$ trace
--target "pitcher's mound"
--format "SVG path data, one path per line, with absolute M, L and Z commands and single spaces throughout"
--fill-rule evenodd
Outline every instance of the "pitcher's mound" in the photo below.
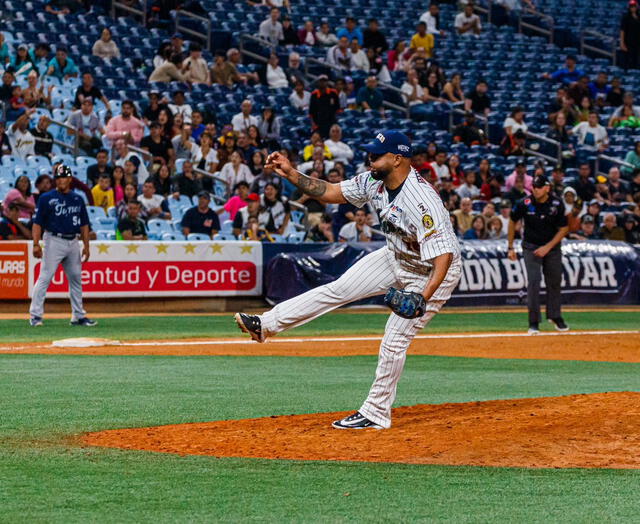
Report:
M 427 464 L 544 468 L 640 468 L 640 392 L 619 392 L 571 396 L 402 407 L 393 410 L 393 427 L 388 430 L 335 430 L 330 427 L 331 421 L 346 416 L 344 412 L 286 416 L 113 430 L 83 435 L 82 442 L 88 445 L 184 454 L 273 459 L 357 461 Z

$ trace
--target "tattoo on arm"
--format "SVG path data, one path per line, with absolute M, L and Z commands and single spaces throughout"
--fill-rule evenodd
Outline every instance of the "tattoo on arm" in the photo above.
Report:
M 290 178 L 290 181 L 304 193 L 312 197 L 322 197 L 325 193 L 327 189 L 327 184 L 325 181 L 318 179 L 314 179 L 302 174 L 296 172 L 294 176 Z

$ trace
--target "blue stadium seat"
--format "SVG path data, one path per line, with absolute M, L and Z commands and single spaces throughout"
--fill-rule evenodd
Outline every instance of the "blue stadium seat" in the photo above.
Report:
M 207 241 L 212 239 L 208 236 L 208 235 L 200 233 L 189 233 L 191 234 L 187 235 L 187 240 L 192 241 Z
M 164 241 L 184 241 L 185 239 L 184 235 L 181 233 L 175 232 L 171 232 L 173 233 L 163 233 L 161 239 Z
M 234 241 L 238 239 L 233 234 L 233 233 L 225 232 L 220 232 L 214 235 L 213 240 L 226 241 Z

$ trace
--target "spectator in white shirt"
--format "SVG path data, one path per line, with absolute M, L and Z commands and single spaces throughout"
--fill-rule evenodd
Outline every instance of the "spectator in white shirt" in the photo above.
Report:
M 186 81 L 196 85 L 198 83 L 203 84 L 210 85 L 211 83 L 209 67 L 206 61 L 202 56 L 202 49 L 200 45 L 196 43 L 191 43 L 189 49 L 189 56 L 183 61 L 182 66 Z
M 228 182 L 228 188 L 234 188 L 238 182 L 243 181 L 251 185 L 255 177 L 248 166 L 243 161 L 242 154 L 238 151 L 234 151 L 230 156 L 230 161 L 224 164 L 219 174 Z
M 270 16 L 259 25 L 259 37 L 264 38 L 274 45 L 278 45 L 279 41 L 284 40 L 283 27 L 279 20 L 280 16 L 280 10 L 274 6 L 270 12 Z
M 266 70 L 266 75 L 267 83 L 271 89 L 288 87 L 287 75 L 279 64 L 279 59 L 276 53 L 271 53 Z
M 449 168 L 447 164 L 447 155 L 446 151 L 440 149 L 436 151 L 435 161 L 429 163 L 430 178 L 432 183 L 436 183 L 440 182 L 443 177 L 450 178 L 451 176 Z
M 422 14 L 419 20 L 420 21 L 425 23 L 427 27 L 427 33 L 437 35 L 444 36 L 445 32 L 439 29 L 440 25 L 439 20 L 439 6 L 433 0 L 429 7 L 428 11 Z
M 235 132 L 248 132 L 248 128 L 252 126 L 259 126 L 259 121 L 257 117 L 251 114 L 252 108 L 252 102 L 246 98 L 241 105 L 241 112 L 233 116 L 231 123 Z
M 351 70 L 358 70 L 362 71 L 369 72 L 370 68 L 370 64 L 369 59 L 367 55 L 364 50 L 360 47 L 358 39 L 354 38 L 351 43 L 350 47 L 351 55 Z
M 526 134 L 528 130 L 528 126 L 524 120 L 525 114 L 524 110 L 521 106 L 517 106 L 512 109 L 510 116 L 506 118 L 503 124 L 504 129 L 506 134 L 510 137 L 514 136 L 519 130 Z
M 455 191 L 457 192 L 461 199 L 468 198 L 473 200 L 480 198 L 480 192 L 479 188 L 475 185 L 476 177 L 476 173 L 473 171 L 467 171 L 465 174 L 465 183 L 458 187 Z
M 290 103 L 297 109 L 301 111 L 308 111 L 311 98 L 310 92 L 304 90 L 304 84 L 299 81 L 295 83 L 294 89 L 289 97 Z
M 362 208 L 358 208 L 354 213 L 354 221 L 349 222 L 342 227 L 339 232 L 339 242 L 369 242 L 372 236 L 371 229 L 366 223 L 367 218 L 365 210 Z
M 171 219 L 171 214 L 163 196 L 156 193 L 155 185 L 152 179 L 148 179 L 143 183 L 142 192 L 137 198 L 138 200 L 146 211 L 148 218 L 155 218 L 169 220 Z
M 607 149 L 609 142 L 607 131 L 603 126 L 599 124 L 599 116 L 597 112 L 593 111 L 589 113 L 588 122 L 582 122 L 575 126 L 572 131 L 578 138 L 578 142 L 581 146 L 585 146 L 599 151 L 603 151 Z
M 330 31 L 330 27 L 328 22 L 322 22 L 319 31 L 316 32 L 316 38 L 319 44 L 323 46 L 328 47 L 333 46 L 339 42 L 336 35 Z
M 6 134 L 9 139 L 13 152 L 13 154 L 24 160 L 29 156 L 34 155 L 35 139 L 28 129 L 30 116 L 36 111 L 35 108 L 30 108 L 25 110 L 9 128 Z
M 176 90 L 173 95 L 173 103 L 170 103 L 168 106 L 171 112 L 174 117 L 179 114 L 182 115 L 184 124 L 191 124 L 192 108 L 189 104 L 185 103 L 185 96 L 183 90 Z
M 324 143 L 330 151 L 335 162 L 342 162 L 347 164 L 351 162 L 354 156 L 353 149 L 345 143 L 341 141 L 342 135 L 341 127 L 337 124 L 335 124 L 330 128 L 329 137 Z
M 349 71 L 351 67 L 351 62 L 352 54 L 349 45 L 348 37 L 344 36 L 339 39 L 338 43 L 328 50 L 326 60 L 329 65 L 334 66 L 345 71 Z
M 462 11 L 455 18 L 454 26 L 460 36 L 479 36 L 482 28 L 479 16 L 474 13 L 473 4 L 471 3 L 467 3 Z

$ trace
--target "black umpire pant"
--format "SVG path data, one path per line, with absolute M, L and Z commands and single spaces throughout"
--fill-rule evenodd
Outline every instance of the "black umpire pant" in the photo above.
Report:
M 529 315 L 529 324 L 537 324 L 541 323 L 540 304 L 540 293 L 541 277 L 544 273 L 546 288 L 546 310 L 547 318 L 554 319 L 561 317 L 561 292 L 562 270 L 562 252 L 559 244 L 544 257 L 538 257 L 533 254 L 538 246 L 528 245 L 523 245 L 523 253 L 528 280 L 527 289 L 527 304 Z

